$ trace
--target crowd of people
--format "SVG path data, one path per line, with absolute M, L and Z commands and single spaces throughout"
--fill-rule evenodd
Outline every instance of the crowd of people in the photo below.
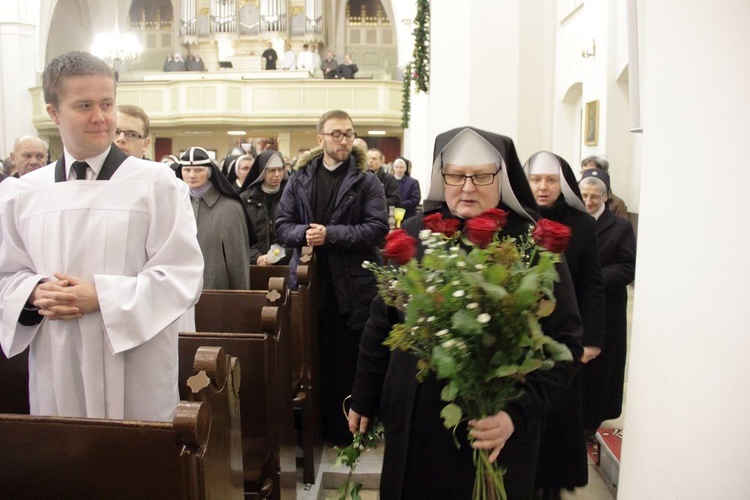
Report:
M 136 106 L 116 106 L 114 74 L 104 62 L 84 52 L 69 52 L 53 59 L 43 73 L 46 109 L 59 130 L 64 150 L 59 160 L 49 165 L 49 147 L 37 137 L 19 137 L 9 158 L 16 171 L 0 175 L 0 300 L 0 346 L 8 357 L 30 348 L 30 401 L 33 414 L 125 419 L 171 420 L 177 400 L 177 331 L 191 327 L 191 310 L 203 289 L 248 289 L 250 265 L 288 265 L 293 289 L 302 246 L 313 246 L 318 264 L 322 431 L 329 443 L 345 444 L 377 416 L 385 425 L 386 446 L 381 483 L 381 498 L 468 498 L 474 483 L 471 449 L 488 449 L 506 470 L 505 485 L 510 499 L 560 499 L 560 492 L 587 484 L 586 440 L 606 420 L 621 412 L 626 350 L 627 285 L 635 278 L 635 237 L 623 202 L 612 193 L 606 158 L 590 157 L 582 161 L 580 182 L 564 158 L 543 150 L 521 164 L 511 138 L 468 126 L 437 135 L 425 215 L 420 211 L 422 195 L 407 158 L 396 157 L 387 173 L 385 154 L 358 138 L 352 117 L 343 110 L 330 110 L 317 121 L 316 147 L 289 161 L 276 149 L 231 151 L 220 166 L 203 147 L 194 146 L 159 163 L 144 159 L 151 140 L 148 113 Z M 437 213 L 460 224 L 494 207 L 509 212 L 504 234 L 523 235 L 543 216 L 571 227 L 572 239 L 557 267 L 560 279 L 553 288 L 558 307 L 542 322 L 544 333 L 568 347 L 575 359 L 527 377 L 524 394 L 497 414 L 465 424 L 466 432 L 447 433 L 440 418 L 442 383 L 433 376 L 417 382 L 415 357 L 382 346 L 393 326 L 404 321 L 404 313 L 386 304 L 378 294 L 375 276 L 362 263 L 382 261 L 380 248 L 389 231 L 389 206 L 405 209 L 404 229 L 417 239 L 426 215 Z M 325 75 L 341 72 L 332 55 L 319 64 Z M 317 64 L 306 48 L 293 65 Z M 341 415 L 342 401 L 352 395 L 347 418 Z M 280 59 L 274 54 L 263 54 L 268 69 Z M 286 54 L 278 61 L 282 70 L 293 61 Z

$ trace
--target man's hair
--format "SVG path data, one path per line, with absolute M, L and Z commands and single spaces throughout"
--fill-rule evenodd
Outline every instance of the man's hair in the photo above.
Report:
M 380 150 L 376 148 L 370 148 L 367 153 L 374 152 L 378 154 L 381 161 L 384 161 L 385 158 L 384 155 L 381 150 Z
M 112 70 L 103 60 L 89 53 L 80 51 L 71 51 L 56 57 L 48 64 L 43 73 L 43 87 L 45 103 L 50 104 L 56 108 L 59 104 L 59 100 L 63 80 L 68 77 L 98 75 L 105 76 L 111 78 L 116 85 L 114 74 Z
M 303 43 L 303 48 L 306 49 L 310 46 L 306 43 L 304 45 Z
M 602 196 L 609 194 L 607 188 L 605 184 L 601 179 L 594 177 L 586 177 L 581 180 L 579 185 L 584 186 L 588 185 L 596 187 L 600 192 Z
M 47 142 L 39 138 L 39 137 L 27 135 L 28 136 L 23 136 L 19 137 L 14 141 L 14 145 L 13 150 L 15 152 L 21 142 L 27 140 L 31 140 L 35 141 L 40 145 L 44 147 L 45 151 L 49 154 L 49 146 Z
M 596 155 L 592 155 L 585 158 L 581 161 L 581 165 L 582 167 L 592 162 L 595 166 L 597 168 L 604 170 L 604 169 L 599 158 L 600 157 L 594 156 Z
M 601 155 L 597 157 L 597 158 L 602 169 L 607 172 L 609 171 L 609 163 L 607 158 L 605 155 Z
M 117 105 L 117 111 L 127 115 L 141 120 L 143 124 L 143 130 L 144 138 L 149 136 L 150 130 L 150 123 L 149 118 L 145 111 L 140 107 L 136 105 Z
M 334 119 L 344 119 L 348 120 L 353 123 L 353 122 L 350 116 L 346 111 L 336 109 L 327 112 L 321 116 L 318 122 L 316 130 L 318 134 L 322 134 L 324 130 L 325 125 L 329 120 Z

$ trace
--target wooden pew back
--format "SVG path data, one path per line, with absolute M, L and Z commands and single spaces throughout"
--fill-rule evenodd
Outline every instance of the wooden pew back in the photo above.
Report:
M 115 499 L 148 498 L 199 500 L 210 498 L 242 499 L 241 483 L 231 480 L 231 469 L 241 466 L 230 461 L 228 448 L 233 436 L 226 417 L 218 414 L 229 405 L 226 401 L 220 405 L 206 401 L 187 402 L 181 401 L 176 408 L 173 423 L 0 414 L 0 483 L 4 498 L 102 498 Z M 224 388 L 224 398 L 237 398 L 236 393 L 225 390 L 235 382 L 210 379 L 210 386 Z M 230 379 L 232 372 L 223 370 Z
M 270 291 L 231 291 L 205 290 L 196 308 L 196 326 L 209 331 L 180 332 L 180 378 L 185 376 L 185 361 L 191 359 L 197 346 L 219 346 L 238 358 L 242 368 L 242 382 L 239 387 L 245 492 L 263 497 L 270 490 L 270 498 L 279 498 L 282 488 L 294 488 L 296 466 L 294 456 L 294 441 L 290 355 L 289 295 L 283 279 L 275 280 Z M 209 311 L 214 307 L 221 307 L 223 311 L 232 311 L 216 321 L 229 332 L 210 330 L 215 313 Z M 242 329 L 260 325 L 255 331 Z
M 317 468 L 322 456 L 322 439 L 320 435 L 320 405 L 318 317 L 318 280 L 313 247 L 303 247 L 297 270 L 298 289 L 291 292 L 291 304 L 290 308 L 292 345 L 292 384 L 295 395 L 295 407 L 301 410 L 303 457 L 303 479 L 305 483 L 314 483 L 317 473 Z M 289 266 L 254 266 L 250 266 L 250 288 L 260 290 L 265 289 L 270 279 L 276 277 L 289 277 Z

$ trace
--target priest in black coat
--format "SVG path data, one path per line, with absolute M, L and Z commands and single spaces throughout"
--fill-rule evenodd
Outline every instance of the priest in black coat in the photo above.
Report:
M 595 220 L 586 212 L 573 171 L 564 159 L 549 152 L 543 151 L 531 156 L 524 167 L 533 194 L 543 216 L 564 224 L 571 228 L 573 234 L 564 255 L 572 278 L 579 310 L 583 323 L 583 342 L 584 351 L 581 361 L 585 365 L 601 353 L 604 341 L 604 291 L 596 235 Z M 588 469 L 586 443 L 583 419 L 583 398 L 582 379 L 580 374 L 573 381 L 563 397 L 545 417 L 542 432 L 542 440 L 537 471 L 537 486 L 547 490 L 544 498 L 559 498 L 561 488 L 570 489 L 586 485 L 588 481 Z
M 603 280 L 605 288 L 605 339 L 603 353 L 587 365 L 583 371 L 584 404 L 584 424 L 587 429 L 596 430 L 604 420 L 618 418 L 622 409 L 627 343 L 627 285 L 633 281 L 635 276 L 636 242 L 632 224 L 614 214 L 606 203 L 609 190 L 609 174 L 601 169 L 589 169 L 584 172 L 579 186 L 588 212 L 595 218 Z
M 401 351 L 391 351 L 382 345 L 393 325 L 404 320 L 402 312 L 386 306 L 378 295 L 374 300 L 361 342 L 357 373 L 353 389 L 349 423 L 351 432 L 365 429 L 373 416 L 377 415 L 384 424 L 386 444 L 380 490 L 381 499 L 470 498 L 475 476 L 471 445 L 467 440 L 467 426 L 463 422 L 453 434 L 445 427 L 439 413 L 445 404 L 439 397 L 445 383 L 430 375 L 422 384 L 417 381 L 417 358 Z M 508 222 L 502 230 L 503 235 L 523 235 L 534 225 L 537 216 L 531 211 L 535 206 L 511 138 L 464 126 L 441 134 L 436 138 L 431 188 L 426 205 L 428 212 L 440 211 L 444 218 L 459 218 L 461 222 L 497 206 L 509 212 Z M 491 459 L 497 458 L 501 467 L 506 468 L 505 484 L 509 499 L 520 500 L 532 498 L 540 429 L 541 416 L 560 396 L 577 371 L 577 363 L 558 363 L 549 371 L 533 371 L 526 379 L 524 396 L 508 404 L 502 412 L 473 423 L 476 440 L 473 447 L 492 450 Z M 561 279 L 553 289 L 558 304 L 553 314 L 541 321 L 544 333 L 569 347 L 576 360 L 583 353 L 580 345 L 581 325 L 571 280 L 566 265 L 562 261 L 556 266 Z M 405 222 L 404 229 L 416 238 L 423 226 L 423 215 L 418 215 Z M 442 174 L 465 176 L 463 184 L 446 185 Z M 483 174 L 492 175 L 491 184 L 475 183 L 474 178 Z M 461 447 L 457 449 L 454 439 L 460 441 Z M 423 250 L 420 246 L 417 257 L 421 258 Z

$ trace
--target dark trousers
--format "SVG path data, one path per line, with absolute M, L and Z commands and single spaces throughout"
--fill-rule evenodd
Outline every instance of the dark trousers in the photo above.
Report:
M 333 287 L 325 287 L 319 311 L 319 329 L 321 380 L 322 428 L 324 440 L 339 445 L 347 445 L 351 442 L 352 436 L 348 429 L 348 423 L 341 407 L 345 399 L 351 392 L 355 375 L 362 329 L 352 330 L 347 327 L 348 314 L 341 314 Z

